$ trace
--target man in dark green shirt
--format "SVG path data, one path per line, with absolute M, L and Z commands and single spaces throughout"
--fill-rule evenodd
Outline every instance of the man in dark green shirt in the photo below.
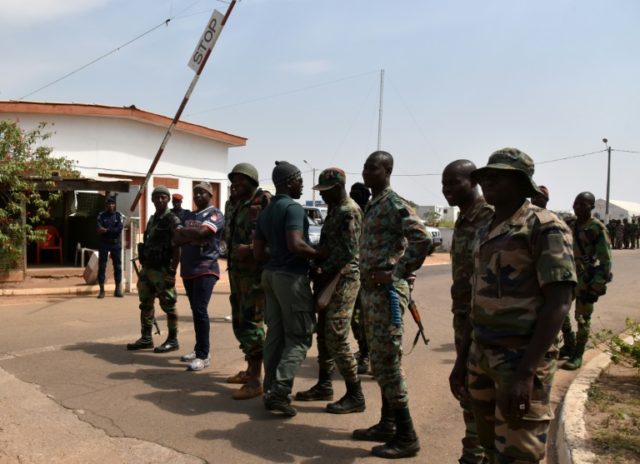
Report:
M 284 161 L 277 162 L 271 177 L 277 192 L 259 218 L 254 239 L 254 257 L 259 260 L 266 260 L 262 277 L 262 285 L 265 291 L 266 302 L 264 319 L 268 328 L 263 353 L 265 376 L 263 385 L 265 405 L 267 409 L 280 412 L 287 416 L 294 416 L 297 412 L 291 405 L 288 397 L 291 392 L 295 375 L 309 348 L 315 323 L 315 316 L 308 274 L 308 260 L 319 256 L 318 252 L 308 244 L 308 224 L 304 208 L 293 200 L 301 197 L 303 182 L 298 168 Z

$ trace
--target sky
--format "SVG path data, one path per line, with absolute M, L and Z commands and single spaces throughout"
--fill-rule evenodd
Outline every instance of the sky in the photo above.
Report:
M 603 138 L 612 146 L 611 199 L 640 202 L 640 27 L 640 1 L 540 0 L 533 2 L 505 0 L 462 1 L 420 0 L 243 0 L 237 3 L 181 119 L 249 138 L 246 147 L 230 149 L 229 170 L 236 162 L 252 162 L 267 183 L 275 160 L 288 160 L 304 171 L 305 199 L 311 199 L 312 171 L 338 165 L 347 172 L 347 184 L 358 181 L 365 158 L 377 148 L 380 87 L 380 69 L 384 69 L 381 148 L 395 155 L 393 187 L 404 197 L 421 205 L 446 204 L 441 192 L 440 173 L 449 162 L 463 157 L 483 166 L 492 152 L 506 146 L 518 147 L 536 161 L 535 181 L 550 189 L 549 209 L 570 210 L 575 194 L 587 190 L 604 199 L 606 190 L 607 153 Z M 218 0 L 0 0 L 0 52 L 2 56 L 0 100 L 71 102 L 135 107 L 173 117 L 194 74 L 186 64 L 214 8 L 224 13 L 228 4 Z M 33 92 L 151 30 L 145 35 L 78 72 L 39 91 Z M 588 156 L 548 161 L 601 151 Z

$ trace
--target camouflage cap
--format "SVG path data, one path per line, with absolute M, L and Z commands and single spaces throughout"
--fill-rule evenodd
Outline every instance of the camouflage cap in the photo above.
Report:
M 152 197 L 155 195 L 163 194 L 169 196 L 171 195 L 169 190 L 166 186 L 162 185 L 155 187 L 153 191 L 152 192 Z
M 479 182 L 486 173 L 490 170 L 497 170 L 514 171 L 521 174 L 521 176 L 526 182 L 529 187 L 528 196 L 532 196 L 538 194 L 544 194 L 535 183 L 532 178 L 535 171 L 534 161 L 527 154 L 515 148 L 503 148 L 491 154 L 488 161 L 487 165 L 472 172 L 471 175 L 472 180 Z
M 323 191 L 328 190 L 332 188 L 337 185 L 345 186 L 346 182 L 346 175 L 344 171 L 339 168 L 333 167 L 325 169 L 321 172 L 318 180 L 318 184 L 312 187 L 314 190 Z

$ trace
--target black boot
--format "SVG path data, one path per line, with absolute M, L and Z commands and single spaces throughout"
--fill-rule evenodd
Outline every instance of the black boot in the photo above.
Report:
M 123 297 L 122 286 L 121 288 L 121 283 L 116 283 L 114 294 L 115 297 Z
M 571 357 L 561 366 L 562 369 L 567 370 L 577 370 L 582 366 L 583 362 L 583 356 L 586 346 L 582 343 L 578 343 L 575 350 Z
M 170 333 L 164 343 L 154 349 L 154 353 L 164 353 L 174 351 L 179 349 L 179 345 L 176 334 L 172 334 Z
M 395 417 L 397 430 L 395 435 L 387 444 L 377 446 L 372 449 L 372 454 L 375 456 L 388 459 L 395 459 L 415 456 L 420 449 L 419 441 L 415 432 L 413 424 L 408 407 L 406 406 L 402 408 L 395 410 Z
M 368 374 L 369 372 L 369 358 L 367 354 L 361 351 L 357 357 L 357 373 L 360 375 Z
M 106 297 L 105 296 L 104 283 L 100 283 L 99 286 L 99 293 L 97 297 L 98 299 L 102 299 Z
M 141 331 L 141 337 L 137 340 L 135 342 L 127 344 L 127 350 L 136 350 L 152 348 L 154 347 L 153 343 L 152 334 L 151 336 L 152 328 L 150 327 L 143 327 Z
M 333 400 L 333 391 L 332 387 L 331 374 L 320 369 L 318 382 L 312 387 L 306 391 L 297 392 L 294 398 L 298 401 L 329 401 Z
M 573 356 L 575 352 L 576 348 L 576 336 L 572 329 L 570 319 L 568 315 L 563 322 L 562 328 L 563 344 L 560 350 L 559 355 L 559 359 L 565 358 L 569 358 Z
M 388 442 L 394 437 L 396 430 L 395 418 L 394 413 L 387 400 L 383 397 L 382 401 L 381 416 L 380 421 L 376 424 L 366 429 L 357 429 L 351 434 L 353 439 L 365 441 Z
M 344 414 L 356 412 L 362 412 L 366 409 L 365 398 L 362 391 L 360 379 L 354 383 L 347 382 L 346 385 L 347 390 L 345 395 L 337 402 L 328 404 L 326 407 L 327 412 L 335 414 Z

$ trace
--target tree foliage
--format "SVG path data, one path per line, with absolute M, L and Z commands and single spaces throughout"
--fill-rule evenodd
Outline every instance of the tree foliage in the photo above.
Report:
M 24 243 L 44 239 L 42 233 L 35 230 L 35 227 L 50 215 L 49 206 L 60 198 L 61 192 L 49 192 L 45 196 L 37 190 L 37 180 L 43 181 L 50 186 L 54 186 L 53 179 L 63 177 L 77 177 L 78 173 L 72 169 L 72 161 L 62 157 L 55 157 L 51 155 L 53 148 L 42 144 L 52 135 L 44 131 L 47 123 L 40 123 L 36 129 L 25 131 L 13 120 L 0 121 L 0 260 L 6 268 L 16 268 L 21 257 Z M 27 221 L 21 220 L 24 213 Z

